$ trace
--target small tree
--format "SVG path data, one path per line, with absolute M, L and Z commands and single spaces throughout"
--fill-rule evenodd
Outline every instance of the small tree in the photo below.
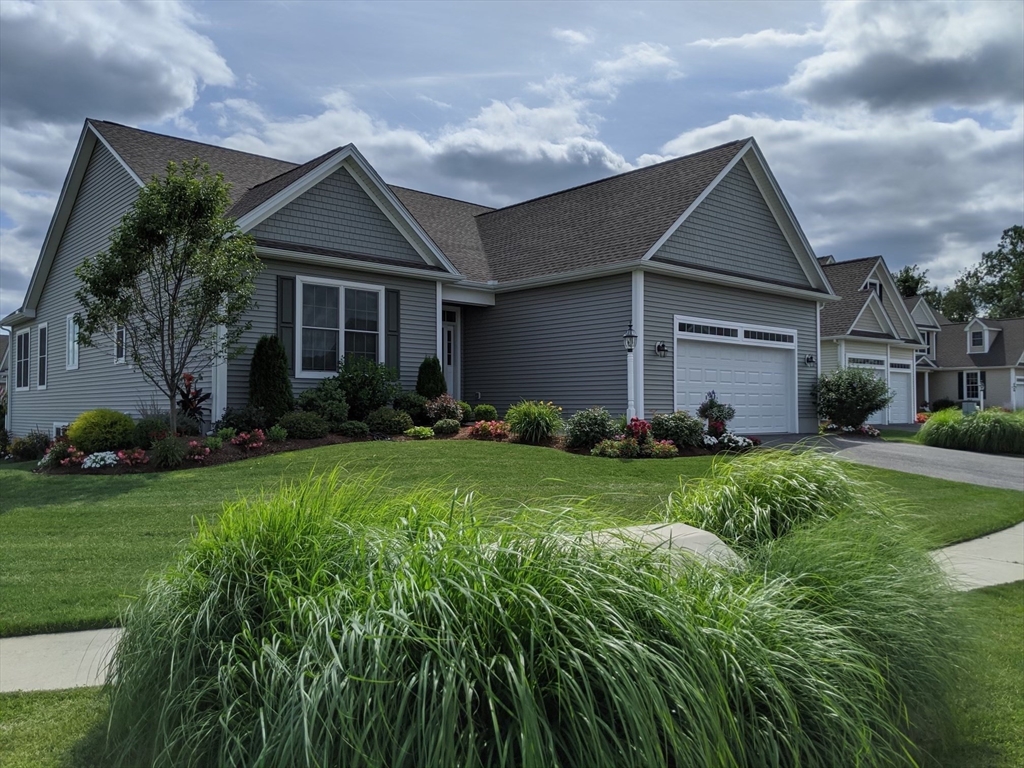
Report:
M 430 400 L 434 399 L 447 392 L 447 385 L 439 359 L 435 356 L 431 356 L 424 359 L 419 368 L 416 386 L 416 392 Z
M 828 420 L 841 427 L 860 427 L 870 415 L 888 406 L 895 397 L 884 380 L 876 378 L 871 370 L 859 368 L 841 368 L 820 377 L 814 388 L 814 395 L 817 401 L 818 417 Z
M 176 395 L 185 373 L 205 370 L 216 360 L 237 355 L 237 341 L 248 326 L 241 319 L 252 304 L 256 275 L 260 269 L 253 238 L 239 232 L 233 221 L 224 217 L 230 204 L 229 187 L 220 174 L 211 174 L 208 166 L 195 160 L 181 164 L 169 163 L 165 177 L 152 179 L 142 190 L 112 236 L 109 249 L 93 258 L 86 258 L 75 272 L 82 285 L 75 294 L 83 309 L 78 315 L 80 344 L 90 346 L 97 334 L 110 338 L 122 327 L 129 343 L 126 352 L 140 373 L 168 398 L 171 431 L 176 431 Z
M 250 365 L 249 386 L 249 404 L 265 410 L 272 424 L 294 408 L 294 400 L 290 377 L 286 350 L 276 335 L 264 335 L 257 342 Z

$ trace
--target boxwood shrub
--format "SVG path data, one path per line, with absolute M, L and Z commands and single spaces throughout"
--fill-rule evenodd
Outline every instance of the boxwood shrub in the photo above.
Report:
M 103 451 L 114 451 L 133 446 L 135 423 L 131 417 L 124 413 L 109 409 L 96 409 L 81 413 L 69 427 L 67 434 L 70 441 L 78 448 L 88 454 Z
M 365 422 L 351 420 L 341 424 L 337 432 L 343 436 L 355 439 L 364 438 L 369 435 L 369 428 Z
M 328 422 L 317 413 L 308 411 L 292 411 L 282 416 L 278 423 L 286 432 L 289 437 L 296 439 L 317 439 L 325 437 L 330 431 Z
M 497 410 L 494 406 L 487 404 L 479 404 L 473 408 L 473 418 L 477 421 L 496 421 L 498 418 Z
M 333 377 L 322 380 L 314 387 L 303 392 L 300 396 L 298 402 L 299 408 L 304 411 L 314 413 L 327 423 L 329 430 L 336 431 L 338 427 L 349 418 L 349 406 L 344 388 L 338 377 Z
M 366 419 L 366 424 L 370 432 L 388 435 L 399 435 L 414 426 L 411 417 L 405 411 L 397 410 L 391 407 L 384 407 L 371 412 Z
M 704 447 L 704 422 L 700 419 L 689 414 L 685 411 L 677 411 L 670 414 L 654 414 L 651 419 L 652 434 L 655 440 L 671 440 L 677 447 Z
M 576 412 L 568 421 L 566 425 L 566 447 L 571 450 L 582 450 L 589 451 L 603 441 L 610 439 L 615 436 L 615 423 L 605 407 L 595 407 Z
M 461 425 L 457 419 L 441 419 L 436 422 L 433 427 L 433 431 L 435 435 L 452 435 L 457 433 L 460 431 Z

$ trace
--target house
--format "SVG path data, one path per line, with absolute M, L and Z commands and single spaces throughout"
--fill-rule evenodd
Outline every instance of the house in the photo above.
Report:
M 1024 409 L 1024 318 L 984 319 L 976 318 L 966 323 L 953 323 L 931 307 L 923 297 L 912 297 L 904 300 L 920 330 L 924 343 L 917 360 L 917 406 L 923 408 L 938 400 L 948 400 L 978 408 L 997 407 L 1013 410 Z
M 8 375 L 9 345 L 10 337 L 6 334 L 0 334 L 0 401 L 6 397 L 7 381 Z
M 841 367 L 869 368 L 877 378 L 887 381 L 894 396 L 890 406 L 870 416 L 867 423 L 879 425 L 913 423 L 916 415 L 916 352 L 924 343 L 917 323 L 912 317 L 881 255 L 841 262 L 828 255 L 819 259 L 827 278 L 841 300 L 823 307 L 821 315 L 821 371 L 827 373 Z
M 622 414 L 631 391 L 638 415 L 696 408 L 710 389 L 736 408 L 735 430 L 752 434 L 810 431 L 817 427 L 811 391 L 817 372 L 819 307 L 838 301 L 754 139 L 741 140 L 499 209 L 388 185 L 353 145 L 342 146 L 301 165 L 95 120 L 86 121 L 22 307 L 0 322 L 12 329 L 16 372 L 8 417 L 14 433 L 60 427 L 88 408 L 112 407 L 134 414 L 158 398 L 113 339 L 81 350 L 75 340 L 75 268 L 85 256 L 99 252 L 145 181 L 164 172 L 167 162 L 200 158 L 233 184 L 231 213 L 242 230 L 254 235 L 262 265 L 243 355 L 196 373 L 212 396 L 212 417 L 246 402 L 250 353 L 261 334 L 277 334 L 287 346 L 296 393 L 331 375 L 344 354 L 360 354 L 396 368 L 404 388 L 414 388 L 419 363 L 430 354 L 440 357 L 451 393 L 472 403 L 489 402 L 501 410 L 525 397 L 555 400 L 569 413 L 598 404 Z M 631 380 L 621 338 L 630 325 L 638 337 Z

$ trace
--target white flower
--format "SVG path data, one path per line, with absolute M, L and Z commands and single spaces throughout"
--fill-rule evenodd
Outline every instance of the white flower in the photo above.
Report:
M 100 468 L 110 466 L 114 466 L 118 464 L 118 458 L 115 452 L 109 451 L 105 451 L 92 454 L 85 458 L 82 467 L 86 469 Z
M 718 444 L 719 440 L 710 435 L 705 434 L 703 437 L 703 441 L 705 445 L 709 447 Z

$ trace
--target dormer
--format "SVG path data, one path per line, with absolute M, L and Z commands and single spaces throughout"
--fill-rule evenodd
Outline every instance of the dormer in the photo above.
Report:
M 979 319 L 977 317 L 965 326 L 967 349 L 968 355 L 979 354 L 987 354 L 991 347 L 992 341 L 1000 329 L 988 326 Z

